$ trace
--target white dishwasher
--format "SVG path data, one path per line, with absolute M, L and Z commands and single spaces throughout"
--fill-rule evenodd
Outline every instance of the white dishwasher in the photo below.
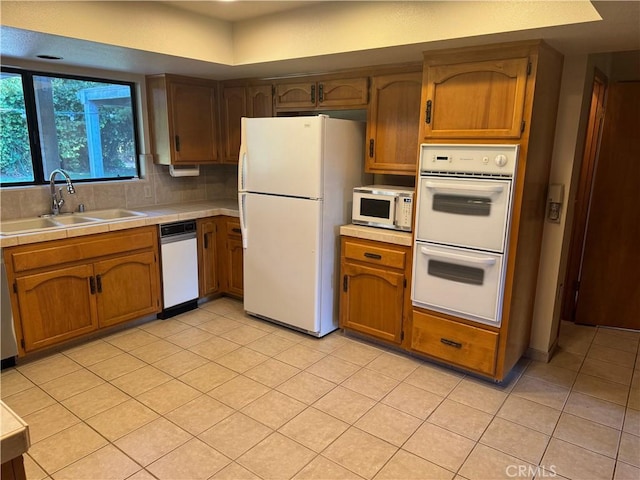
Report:
M 163 286 L 163 310 L 158 316 L 162 318 L 169 318 L 173 316 L 196 308 L 199 294 L 198 281 L 198 266 L 196 224 L 194 220 L 160 224 L 161 259 Z

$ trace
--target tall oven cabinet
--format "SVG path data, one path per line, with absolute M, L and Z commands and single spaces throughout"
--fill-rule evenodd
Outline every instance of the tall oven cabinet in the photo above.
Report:
M 518 166 L 513 182 L 512 216 L 507 236 L 509 247 L 506 262 L 501 325 L 492 326 L 414 306 L 412 314 L 409 345 L 412 351 L 500 381 L 504 379 L 528 347 L 532 320 L 545 210 L 546 192 L 552 154 L 563 59 L 561 55 L 541 41 L 528 41 L 487 46 L 425 52 L 424 58 L 421 100 L 420 142 L 446 144 L 502 144 L 519 145 Z

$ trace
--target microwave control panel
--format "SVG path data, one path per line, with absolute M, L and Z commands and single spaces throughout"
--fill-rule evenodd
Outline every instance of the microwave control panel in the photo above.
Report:
M 407 227 L 411 227 L 412 215 L 412 197 L 399 197 L 399 207 L 398 212 L 397 222 L 399 226 Z

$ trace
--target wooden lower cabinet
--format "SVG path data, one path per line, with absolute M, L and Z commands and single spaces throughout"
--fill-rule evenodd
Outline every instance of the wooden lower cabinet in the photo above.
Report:
M 224 246 L 223 253 L 224 257 L 223 264 L 223 270 L 225 274 L 225 281 L 224 292 L 235 297 L 242 298 L 243 294 L 243 247 L 239 220 L 235 218 L 228 218 L 223 220 L 225 224 L 224 235 Z
M 410 260 L 410 249 L 407 247 L 347 237 L 341 237 L 341 259 L 340 280 L 341 284 L 340 303 L 340 327 L 368 335 L 372 337 L 399 345 L 403 342 L 403 327 L 408 309 L 408 271 Z
M 6 461 L 1 464 L 1 470 L 0 477 L 4 480 L 26 480 L 26 473 L 23 458 L 23 454 L 13 459 Z
M 5 248 L 3 252 L 11 291 L 12 308 L 19 351 L 21 355 L 60 343 L 86 334 L 101 328 L 110 326 L 160 311 L 160 299 L 157 227 L 150 226 L 127 230 Z
M 97 294 L 96 296 L 99 327 L 106 327 L 151 314 L 156 313 L 158 308 L 159 277 L 156 262 L 156 255 L 151 251 L 122 256 L 96 263 L 94 267 Z
M 411 349 L 419 353 L 423 353 L 440 360 L 468 369 L 492 376 L 495 371 L 498 343 L 498 332 L 491 331 L 440 317 L 434 314 L 414 310 L 412 320 Z
M 220 278 L 218 265 L 219 259 L 217 233 L 218 229 L 216 217 L 197 219 L 198 264 L 199 286 L 199 297 L 205 297 L 220 292 Z
M 23 276 L 15 279 L 19 309 L 19 315 L 25 351 L 31 351 L 50 346 L 93 331 L 98 328 L 98 324 L 95 289 L 95 282 L 92 265 L 76 265 Z
M 239 298 L 243 297 L 243 251 L 240 224 L 237 218 L 225 216 L 203 218 L 197 221 L 198 241 L 199 276 L 199 297 L 204 297 L 216 294 L 224 294 Z

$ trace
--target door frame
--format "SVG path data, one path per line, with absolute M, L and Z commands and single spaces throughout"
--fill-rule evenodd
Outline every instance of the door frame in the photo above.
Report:
M 577 293 L 579 288 L 586 235 L 587 224 L 595 171 L 599 152 L 602 129 L 605 112 L 608 87 L 608 79 L 600 70 L 595 69 L 592 87 L 591 101 L 583 155 L 576 195 L 574 202 L 574 214 L 569 247 L 568 260 L 564 283 L 565 287 L 561 307 L 561 319 L 574 322 L 577 303 Z

